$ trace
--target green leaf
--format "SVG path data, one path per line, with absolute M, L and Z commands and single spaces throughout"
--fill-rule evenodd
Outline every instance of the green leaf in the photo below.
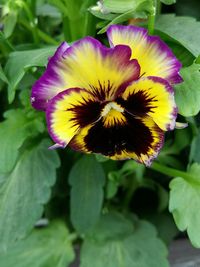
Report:
M 40 117 L 34 118 L 28 118 L 26 113 L 21 109 L 16 109 L 14 110 L 10 110 L 5 113 L 6 120 L 0 123 L 0 137 L 1 141 L 0 160 L 0 173 L 5 173 L 10 172 L 13 168 L 16 162 L 19 152 L 20 147 L 23 145 L 24 141 L 28 139 L 29 137 L 33 137 L 38 134 L 37 125 L 42 122 Z
M 4 182 L 0 188 L 0 230 L 1 242 L 0 247 L 5 249 L 15 241 L 22 238 L 30 231 L 37 220 L 41 217 L 43 210 L 43 206 L 49 199 L 51 191 L 50 188 L 55 182 L 56 178 L 56 169 L 59 165 L 59 159 L 56 151 L 52 151 L 48 150 L 49 142 L 45 140 L 38 145 L 32 148 L 33 149 L 26 150 L 21 154 L 14 169 L 4 177 Z
M 146 1 L 148 0 L 103 0 L 102 3 L 102 10 L 106 13 L 117 13 L 121 14 L 131 10 L 135 11 L 142 4 L 144 4 L 144 2 L 148 2 L 149 5 L 152 5 L 152 0 Z
M 187 50 L 186 48 L 179 44 L 171 41 L 170 42 L 168 41 L 167 43 L 172 50 L 175 55 L 182 64 L 183 67 L 187 67 L 193 64 L 193 63 L 195 59 L 195 58 L 192 53 Z M 163 38 L 164 40 L 164 37 Z
M 190 153 L 190 162 L 193 161 L 199 163 L 200 163 L 200 131 L 197 136 L 196 135 L 192 141 Z
M 71 220 L 73 224 L 77 231 L 81 233 L 87 232 L 98 220 L 100 216 L 102 206 L 103 198 L 103 188 L 105 181 L 105 175 L 101 164 L 96 161 L 95 157 L 90 155 L 82 157 L 73 167 L 69 175 L 69 182 L 72 187 L 71 190 Z
M 196 247 L 200 247 L 200 214 L 199 210 L 200 204 L 200 175 L 199 177 L 200 169 L 200 164 L 194 163 L 191 167 L 188 172 L 187 178 L 178 177 L 173 179 L 170 184 L 170 190 L 171 188 L 170 196 L 169 209 L 172 213 L 175 220 L 177 226 L 179 230 L 183 231 L 187 230 L 188 235 L 192 243 Z
M 196 58 L 195 62 L 196 64 L 200 64 L 200 55 Z
M 55 51 L 56 47 L 46 47 L 46 48 L 24 51 L 19 51 L 11 53 L 9 58 L 5 67 L 5 72 L 8 79 L 10 83 L 9 82 L 8 90 L 8 94 L 9 104 L 13 101 L 15 96 L 15 92 L 19 83 L 28 69 L 35 66 L 45 66 L 47 63 L 48 57 L 53 55 Z
M 118 214 L 108 214 L 103 216 L 100 221 L 90 234 L 85 239 L 81 252 L 81 263 L 80 267 L 146 267 L 165 267 L 169 266 L 167 260 L 167 250 L 164 244 L 157 236 L 155 228 L 148 222 L 135 219 L 134 223 Z
M 67 267 L 73 261 L 74 257 L 74 253 L 71 242 L 71 237 L 68 231 L 63 222 L 56 221 L 58 222 L 52 222 L 47 228 L 37 229 L 33 230 L 31 234 L 25 239 L 20 241 L 15 244 L 5 253 L 0 253 L 0 266 L 3 267 L 48 267 L 52 266 L 61 267 Z
M 137 1 L 133 7 L 125 12 L 125 13 L 120 14 L 112 19 L 110 23 L 109 23 L 98 32 L 98 34 L 101 34 L 105 32 L 110 25 L 115 24 L 121 23 L 131 18 L 147 18 L 148 14 L 150 14 L 154 12 L 153 4 L 152 0 L 140 0 L 142 1 Z M 114 0 L 115 3 L 116 0 Z
M 105 162 L 109 160 L 110 159 L 104 156 L 99 154 L 95 154 L 96 160 L 101 163 Z
M 14 10 L 14 12 L 9 12 L 9 14 L 8 14 L 3 18 L 3 22 L 4 26 L 3 30 L 5 37 L 5 38 L 9 38 L 12 34 L 16 25 L 17 21 L 17 14 Z
M 58 9 L 51 5 L 42 3 L 41 4 L 38 0 L 36 4 L 37 5 L 36 8 L 36 12 L 37 16 L 42 16 L 46 17 L 47 16 L 49 17 L 58 19 L 61 18 L 61 14 L 58 10 Z
M 169 246 L 173 240 L 179 233 L 179 231 L 175 224 L 175 223 L 171 214 L 170 213 L 165 211 L 165 212 L 153 214 L 153 215 L 148 216 L 148 218 L 152 224 L 153 223 L 156 227 L 158 232 L 159 237 L 165 242 L 165 244 Z
M 175 86 L 175 97 L 178 108 L 179 113 L 184 116 L 188 117 L 197 115 L 197 114 L 200 110 L 200 65 L 198 64 L 194 64 L 190 66 L 181 70 L 180 73 L 184 81 L 182 83 Z
M 161 0 L 161 2 L 167 5 L 175 4 L 176 2 L 176 0 Z
M 173 14 L 165 15 L 163 15 L 159 16 L 156 22 L 155 29 L 156 29 L 168 35 L 173 40 L 175 40 L 187 49 L 196 57 L 200 54 L 200 45 L 199 47 L 200 39 L 200 22 L 196 21 L 196 19 L 189 17 L 176 16 Z
M 90 13 L 96 17 L 101 19 L 104 20 L 110 20 L 110 21 L 117 17 L 118 15 L 119 14 L 107 13 L 102 13 L 101 10 L 97 9 L 99 8 L 95 6 L 90 8 L 89 9 Z
M 3 70 L 1 64 L 0 67 L 0 79 L 4 82 L 8 84 L 9 82 Z

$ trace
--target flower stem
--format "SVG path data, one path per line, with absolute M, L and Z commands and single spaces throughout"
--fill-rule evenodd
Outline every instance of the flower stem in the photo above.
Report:
M 153 35 L 154 31 L 154 27 L 155 23 L 156 13 L 157 1 L 155 0 L 154 3 L 153 10 L 151 14 L 149 15 L 148 20 L 148 33 L 151 35 Z
M 38 34 L 38 35 L 40 38 L 40 39 L 49 44 L 56 45 L 58 45 L 58 42 L 50 36 L 38 28 L 37 30 Z M 31 31 L 31 27 L 28 22 L 24 19 L 19 19 L 18 22 L 22 25 L 28 30 Z
M 177 170 L 163 165 L 157 162 L 155 162 L 151 165 L 151 169 L 159 172 L 166 175 L 174 177 L 181 177 L 187 180 L 191 178 L 190 175 L 183 171 Z
M 30 26 L 30 30 L 32 33 L 33 39 L 36 45 L 37 44 L 39 43 L 39 38 L 37 30 L 37 24 L 36 19 L 35 19 L 29 6 L 26 2 L 23 2 L 23 7 L 29 21 Z

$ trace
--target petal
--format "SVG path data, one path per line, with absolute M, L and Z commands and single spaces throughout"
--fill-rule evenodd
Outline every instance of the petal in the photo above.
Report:
M 181 63 L 179 62 L 165 43 L 157 36 L 148 36 L 148 33 L 146 29 L 130 25 L 126 26 L 113 25 L 108 28 L 107 33 L 108 37 L 111 47 L 115 46 L 119 44 L 127 45 L 131 48 L 132 52 L 132 58 L 137 59 L 141 67 L 141 76 L 157 76 L 166 79 L 171 83 L 178 83 L 182 81 L 182 79 L 178 73 L 181 67 Z
M 56 144 L 54 147 L 58 147 L 60 146 L 65 147 L 70 141 L 74 136 L 81 128 L 91 124 L 98 120 L 101 112 L 100 104 L 96 101 L 92 95 L 83 89 L 77 88 L 71 88 L 64 91 L 55 96 L 49 103 L 47 110 L 47 122 L 49 133 L 52 138 Z
M 165 131 L 174 129 L 177 115 L 177 109 L 174 98 L 174 93 L 172 88 L 167 81 L 161 78 L 155 77 L 144 77 L 135 82 L 128 86 L 124 92 L 116 101 L 120 104 L 131 114 L 135 116 L 144 116 L 149 115 L 160 128 Z
M 86 89 L 91 92 L 101 100 L 104 100 L 108 98 L 112 98 L 118 91 L 127 86 L 132 81 L 138 78 L 140 73 L 140 69 L 137 60 L 130 60 L 131 52 L 130 48 L 126 46 L 120 45 L 113 48 L 108 48 L 104 46 L 96 40 L 90 37 L 86 37 L 76 42 L 72 46 L 67 49 L 63 55 L 59 58 L 59 62 L 53 67 L 59 78 L 57 84 L 53 83 L 56 86 L 52 89 L 52 87 L 44 86 L 44 80 L 47 85 L 52 83 L 48 81 L 50 78 L 48 69 L 49 64 L 45 73 L 36 84 L 34 87 L 34 91 L 35 103 L 42 99 L 43 103 L 45 103 L 58 93 L 67 89 L 77 87 Z M 46 89 L 46 93 L 42 92 Z
M 108 157 L 115 160 L 133 159 L 146 165 L 149 166 L 154 158 L 157 156 L 163 144 L 163 132 L 154 122 L 151 118 L 147 116 L 143 118 L 136 118 L 129 114 L 125 114 L 126 119 L 126 123 L 117 123 L 107 127 L 106 128 L 104 124 L 103 119 L 100 120 L 93 125 L 88 126 L 84 128 L 73 138 L 69 144 L 69 146 L 75 150 L 88 153 L 98 153 Z
M 41 77 L 40 79 L 36 81 L 32 88 L 31 99 L 32 105 L 35 109 L 44 110 L 45 110 L 47 105 L 47 101 L 56 95 L 64 85 L 62 80 L 59 74 L 59 66 L 60 62 L 62 59 L 63 54 L 69 47 L 69 45 L 65 42 L 63 42 L 58 48 L 53 57 L 50 58 L 45 72 Z

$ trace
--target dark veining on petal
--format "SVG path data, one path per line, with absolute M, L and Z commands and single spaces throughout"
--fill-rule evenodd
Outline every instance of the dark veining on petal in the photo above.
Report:
M 106 156 L 112 156 L 116 154 L 120 154 L 121 150 L 125 150 L 128 152 L 132 152 L 136 153 L 139 157 L 142 154 L 147 154 L 152 145 L 154 138 L 150 130 L 141 120 L 137 119 L 130 115 L 126 114 L 127 123 L 125 125 L 117 124 L 108 128 L 104 128 L 102 120 L 98 122 L 89 130 L 88 134 L 85 138 L 84 141 L 88 150 L 95 153 L 100 153 Z M 155 126 L 155 130 L 159 131 L 159 128 Z
M 128 112 L 134 115 L 143 116 L 147 114 L 149 111 L 154 112 L 153 109 L 157 107 L 155 103 L 157 100 L 155 98 L 148 95 L 148 92 L 140 91 L 137 92 L 132 94 L 130 94 L 127 99 L 128 100 L 124 100 L 122 97 L 118 97 L 116 100 L 116 102 L 123 106 L 126 110 Z M 151 89 L 150 87 L 149 89 Z
M 105 81 L 101 82 L 98 79 L 98 87 L 92 86 L 94 85 L 89 85 L 92 90 L 92 94 L 100 101 L 102 102 L 103 101 L 107 100 L 111 95 L 114 90 L 114 86 L 113 85 L 110 81 L 110 80 Z

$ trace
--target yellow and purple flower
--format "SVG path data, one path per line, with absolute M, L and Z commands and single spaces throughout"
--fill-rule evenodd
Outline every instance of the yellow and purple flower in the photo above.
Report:
M 86 37 L 74 43 L 70 46 L 65 42 L 58 48 L 55 54 L 49 61 L 46 71 L 33 86 L 31 99 L 33 107 L 46 112 L 48 131 L 55 144 L 53 148 L 69 146 L 75 150 L 87 153 L 98 153 L 115 160 L 134 159 L 148 166 L 158 154 L 163 144 L 164 132 L 175 128 L 177 112 L 172 85 L 182 81 L 179 72 L 181 65 L 168 47 L 159 37 L 149 36 L 146 29 L 134 26 L 124 26 L 114 25 L 109 27 L 107 32 L 110 48 L 105 47 L 97 40 L 91 37 Z

